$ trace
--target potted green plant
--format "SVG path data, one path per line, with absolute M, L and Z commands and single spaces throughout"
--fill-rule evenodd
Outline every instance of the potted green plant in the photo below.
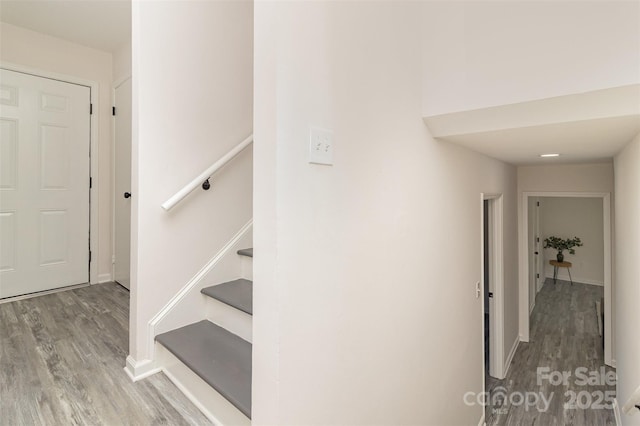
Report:
M 570 254 L 574 255 L 575 251 L 574 247 L 584 246 L 580 238 L 576 237 L 569 239 L 564 239 L 554 236 L 550 236 L 544 240 L 544 248 L 550 248 L 558 250 L 556 257 L 558 262 L 564 262 L 564 256 L 563 251 L 568 250 Z

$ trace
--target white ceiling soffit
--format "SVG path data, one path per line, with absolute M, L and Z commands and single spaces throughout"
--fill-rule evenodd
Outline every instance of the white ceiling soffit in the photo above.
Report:
M 0 5 L 0 17 L 1 21 L 107 52 L 113 52 L 129 41 L 131 37 L 131 0 L 41 0 L 37 1 L 27 0 L 1 0 Z
M 533 164 L 594 162 L 611 159 L 617 152 L 640 132 L 640 84 L 526 102 L 428 117 L 423 118 L 434 138 L 462 145 L 473 150 L 512 164 L 520 165 Z M 540 158 L 539 154 L 560 153 L 560 158 Z

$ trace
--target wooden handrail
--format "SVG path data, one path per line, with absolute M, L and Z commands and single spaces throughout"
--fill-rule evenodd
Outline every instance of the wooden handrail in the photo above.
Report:
M 181 189 L 168 199 L 161 205 L 164 210 L 169 211 L 190 193 L 213 175 L 217 171 L 230 161 L 253 142 L 253 134 L 252 134 L 237 145 L 231 150 Z

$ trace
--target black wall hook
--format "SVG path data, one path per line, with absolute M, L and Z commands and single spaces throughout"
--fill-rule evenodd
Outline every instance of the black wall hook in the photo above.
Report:
M 206 179 L 204 183 L 203 181 L 202 188 L 205 190 L 209 190 L 211 186 L 208 178 L 207 181 Z

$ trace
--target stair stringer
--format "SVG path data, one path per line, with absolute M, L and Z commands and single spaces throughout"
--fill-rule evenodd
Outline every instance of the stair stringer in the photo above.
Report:
M 207 318 L 207 306 L 206 299 L 200 292 L 202 288 L 215 284 L 242 278 L 242 266 L 240 257 L 236 252 L 240 249 L 252 246 L 252 220 L 251 220 L 241 228 L 222 249 L 211 258 L 200 271 L 193 276 L 187 283 L 149 322 L 149 350 L 155 361 L 155 337 L 160 334 Z

